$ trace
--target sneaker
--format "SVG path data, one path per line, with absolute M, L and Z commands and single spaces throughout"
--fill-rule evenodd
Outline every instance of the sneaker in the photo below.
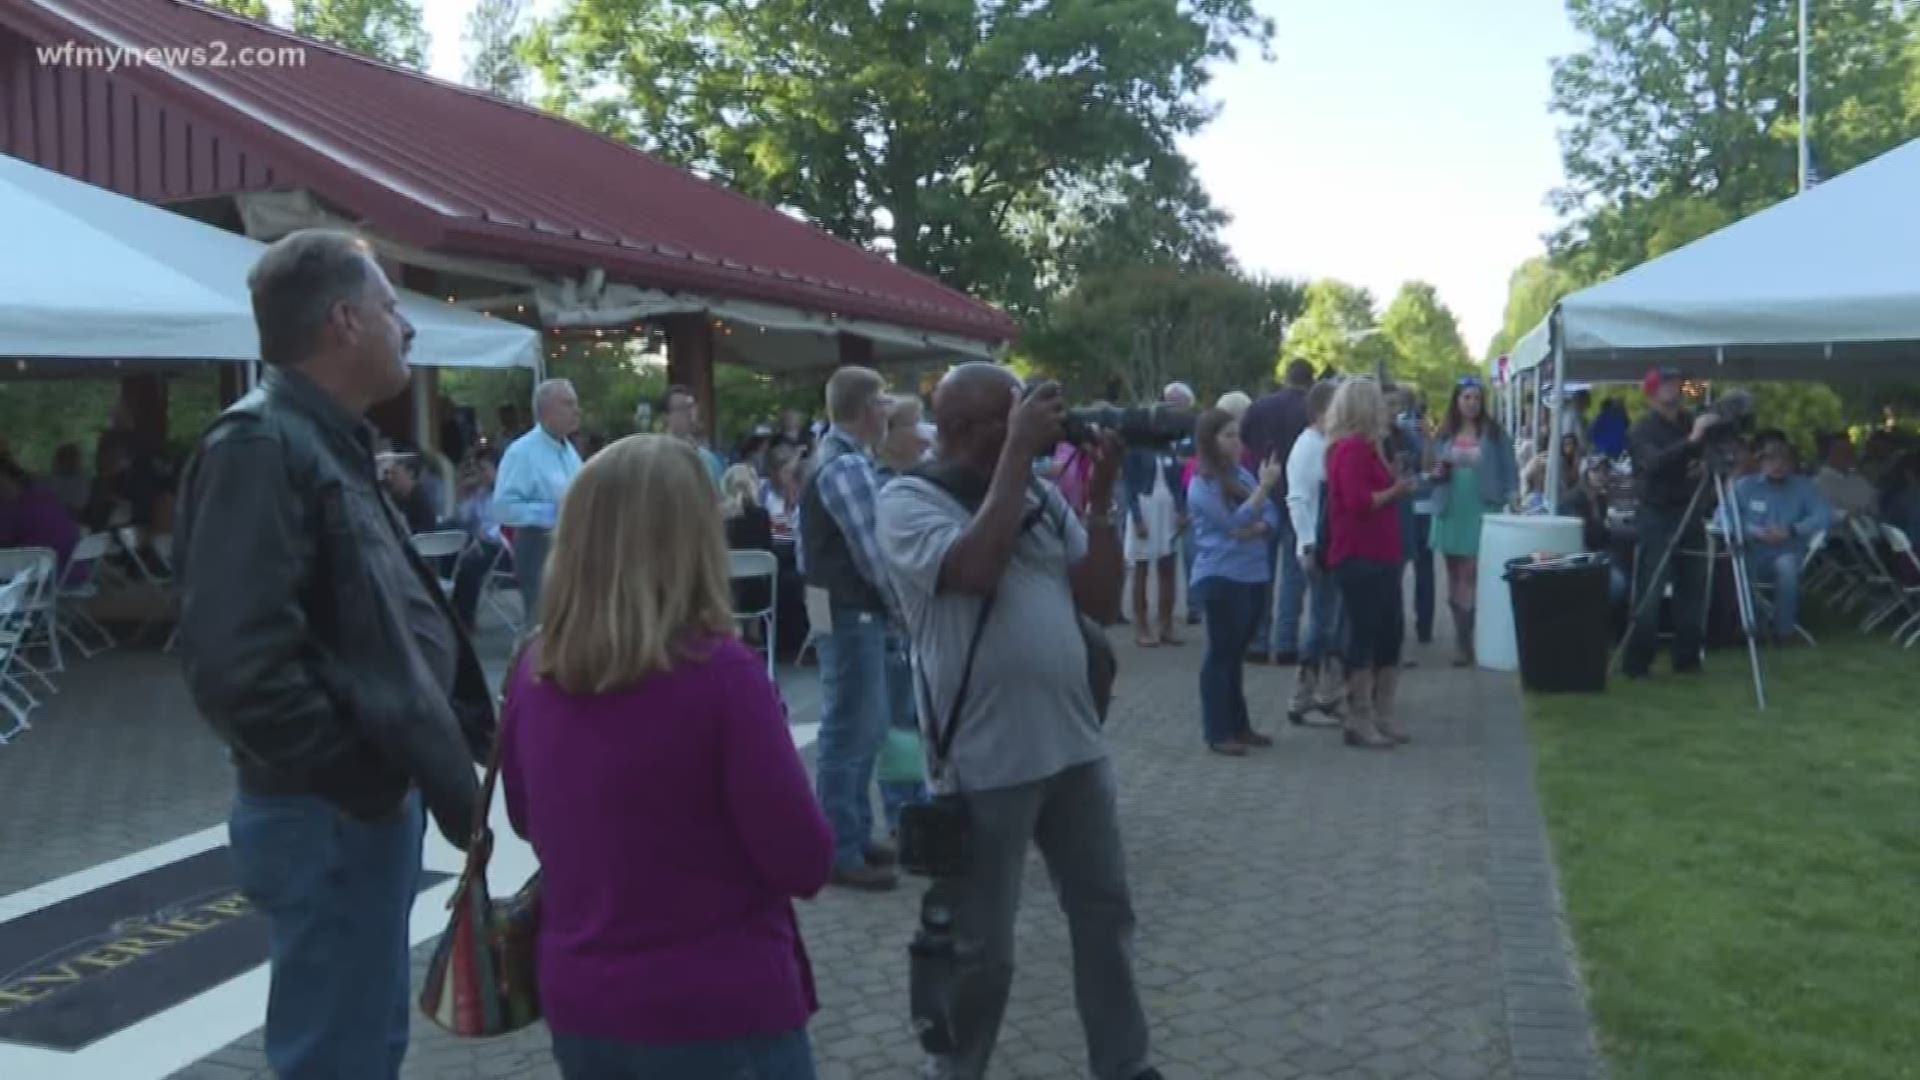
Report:
M 829 883 L 837 887 L 866 892 L 886 892 L 897 888 L 900 879 L 893 869 L 868 866 L 862 866 L 857 868 L 835 869 L 832 873 Z

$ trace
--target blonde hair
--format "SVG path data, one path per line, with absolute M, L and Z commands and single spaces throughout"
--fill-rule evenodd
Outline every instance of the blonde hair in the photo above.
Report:
M 862 419 L 863 412 L 873 400 L 881 395 L 885 387 L 885 380 L 875 370 L 857 366 L 842 366 L 830 376 L 824 396 L 829 418 L 834 424 L 845 425 L 856 423 Z
M 702 643 L 734 633 L 727 555 L 719 512 L 707 470 L 691 445 L 667 435 L 635 435 L 617 440 L 583 465 L 563 500 L 546 569 L 534 671 L 570 694 L 599 694 L 630 686 L 656 673 L 672 670 L 676 660 L 694 658 Z
M 720 486 L 723 517 L 728 520 L 739 517 L 750 506 L 759 501 L 759 478 L 751 465 L 740 463 L 728 468 L 723 475 Z
M 1328 409 L 1326 435 L 1329 445 L 1349 435 L 1359 434 L 1376 443 L 1385 436 L 1389 416 L 1380 384 L 1370 377 L 1352 375 L 1341 382 Z

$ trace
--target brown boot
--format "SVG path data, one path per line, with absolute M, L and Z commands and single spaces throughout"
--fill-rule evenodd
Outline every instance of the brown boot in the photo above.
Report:
M 1342 713 L 1347 695 L 1347 673 L 1344 661 L 1337 656 L 1330 655 L 1322 660 L 1317 686 L 1315 707 L 1329 717 L 1338 718 Z
M 1376 730 L 1373 718 L 1373 701 L 1374 671 L 1355 671 L 1349 673 L 1347 680 L 1348 695 L 1344 729 L 1344 743 L 1350 747 L 1368 749 L 1392 749 L 1395 744 Z
M 1382 735 L 1398 745 L 1410 742 L 1410 737 L 1398 721 L 1395 706 L 1395 700 L 1401 671 L 1396 667 L 1385 667 L 1374 671 L 1373 706 L 1376 726 Z
M 1456 633 L 1456 645 L 1453 666 L 1459 668 L 1475 666 L 1474 639 L 1475 609 L 1463 605 L 1453 604 L 1451 606 Z

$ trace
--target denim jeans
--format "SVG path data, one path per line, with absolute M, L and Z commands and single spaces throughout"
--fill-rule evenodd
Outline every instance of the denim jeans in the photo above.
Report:
M 781 1034 L 693 1044 L 649 1045 L 588 1038 L 555 1032 L 552 1036 L 553 1053 L 564 1080 L 815 1080 L 816 1072 L 809 1038 L 805 1028 Z
M 1799 580 L 1803 556 L 1795 551 L 1755 545 L 1748 550 L 1749 574 L 1753 585 L 1771 584 L 1773 589 L 1770 601 L 1773 617 L 1772 632 L 1776 640 L 1791 638 L 1798 632 Z
M 270 983 L 264 1041 L 266 1059 L 279 1080 L 397 1080 L 407 1047 L 410 1014 L 409 922 L 421 871 L 424 819 L 418 796 L 411 793 L 388 821 L 367 824 L 315 796 L 261 796 L 241 793 L 233 805 L 229 826 L 231 850 L 242 892 L 269 920 Z
M 1413 518 L 1413 552 L 1410 558 L 1414 570 L 1415 624 L 1417 638 L 1423 643 L 1430 642 L 1433 635 L 1436 605 L 1435 560 L 1430 544 L 1431 516 L 1416 514 Z
M 1341 590 L 1332 574 L 1325 572 L 1308 575 L 1303 572 L 1304 584 L 1303 590 L 1306 612 L 1306 631 L 1299 653 L 1300 662 L 1304 664 L 1315 663 L 1329 656 L 1340 656 L 1345 650 L 1346 633 Z
M 872 787 L 876 763 L 893 713 L 888 676 L 888 629 L 885 615 L 834 606 L 831 631 L 821 646 L 822 716 L 817 749 L 817 789 L 821 806 L 834 832 L 836 869 L 849 870 L 865 865 L 865 848 L 873 837 L 874 814 Z
M 1347 620 L 1348 639 L 1345 660 L 1349 672 L 1360 672 L 1399 667 L 1404 635 L 1404 595 L 1401 589 L 1401 569 L 1398 565 L 1359 558 L 1349 558 L 1334 569 L 1333 575 L 1340 587 Z
M 1261 585 L 1210 577 L 1194 586 L 1203 606 L 1207 636 L 1206 649 L 1199 676 L 1203 737 L 1209 745 L 1228 742 L 1250 729 L 1250 717 L 1243 686 L 1244 660 L 1260 616 Z
M 889 636 L 887 647 L 887 679 L 891 709 L 890 721 L 892 729 L 919 730 L 915 685 L 911 659 L 911 645 L 905 637 L 895 634 Z M 929 793 L 924 780 L 892 781 L 881 779 L 879 785 L 887 833 L 892 837 L 897 834 L 901 810 L 907 805 L 925 800 Z
M 1297 540 L 1288 512 L 1283 508 L 1280 515 L 1280 527 L 1271 535 L 1268 549 L 1269 565 L 1278 564 L 1278 581 L 1261 588 L 1261 608 L 1250 653 L 1265 655 L 1271 642 L 1273 651 L 1280 654 L 1294 654 L 1300 652 L 1301 622 L 1308 591 L 1308 576 L 1297 558 Z M 1275 586 L 1279 589 L 1277 614 L 1273 611 Z
M 545 569 L 552 536 L 551 531 L 543 528 L 521 527 L 515 531 L 513 542 L 516 576 L 526 613 L 525 622 L 529 630 L 541 622 L 540 601 Z

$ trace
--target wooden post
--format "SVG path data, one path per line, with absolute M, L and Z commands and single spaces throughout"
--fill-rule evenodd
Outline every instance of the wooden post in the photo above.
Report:
M 246 391 L 246 365 L 238 363 L 220 363 L 218 367 L 218 399 L 222 409 L 228 407 L 240 398 Z
M 837 335 L 839 361 L 842 366 L 858 366 L 872 368 L 874 364 L 874 351 L 872 339 L 842 332 Z
M 706 313 L 671 314 L 662 320 L 668 341 L 668 378 L 670 383 L 687 387 L 693 392 L 700 405 L 707 435 L 711 440 L 719 430 L 714 378 L 715 351 L 713 322 Z
M 166 443 L 168 432 L 168 392 L 165 378 L 158 374 L 140 374 L 123 377 L 121 381 L 121 400 L 125 407 L 131 426 L 140 446 L 156 451 Z

